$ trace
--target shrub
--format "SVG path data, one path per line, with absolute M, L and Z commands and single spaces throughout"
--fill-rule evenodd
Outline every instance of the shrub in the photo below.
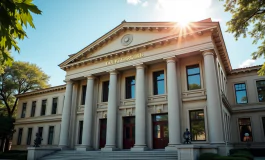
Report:
M 232 153 L 231 157 L 243 157 L 248 159 L 249 160 L 253 160 L 253 156 L 248 152 L 237 152 L 233 154 Z
M 215 160 L 215 157 L 219 157 L 219 155 L 214 153 L 204 153 L 200 155 L 199 160 Z
M 214 160 L 249 160 L 247 158 L 243 157 L 237 157 L 225 156 L 221 156 L 219 157 L 215 157 Z

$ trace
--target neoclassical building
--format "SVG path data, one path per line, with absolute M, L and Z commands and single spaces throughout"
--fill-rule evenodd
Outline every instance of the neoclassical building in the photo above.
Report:
M 37 131 L 43 137 L 42 147 L 57 147 L 81 150 L 95 150 L 110 151 L 126 149 L 141 151 L 152 149 L 176 150 L 184 142 L 183 133 L 187 127 L 191 132 L 192 144 L 203 146 L 211 145 L 218 147 L 220 153 L 224 153 L 227 148 L 245 146 L 247 141 L 251 143 L 251 147 L 265 147 L 265 78 L 257 75 L 260 66 L 246 68 L 232 69 L 219 23 L 209 19 L 191 23 L 187 26 L 181 26 L 173 22 L 123 22 L 119 25 L 75 54 L 69 55 L 69 58 L 58 66 L 66 72 L 65 85 L 38 90 L 18 95 L 19 100 L 15 127 L 16 131 L 13 137 L 12 150 L 25 149 L 33 144 Z

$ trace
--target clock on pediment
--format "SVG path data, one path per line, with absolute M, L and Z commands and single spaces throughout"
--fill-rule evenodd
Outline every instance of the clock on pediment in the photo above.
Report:
M 128 35 L 124 35 L 121 40 L 122 45 L 125 46 L 129 45 L 132 41 L 133 40 L 133 36 L 130 34 L 126 34 Z

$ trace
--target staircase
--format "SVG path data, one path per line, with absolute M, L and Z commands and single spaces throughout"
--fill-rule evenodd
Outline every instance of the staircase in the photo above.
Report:
M 62 150 L 64 151 L 59 151 L 50 155 L 41 158 L 41 160 L 177 160 L 178 158 L 178 153 L 176 152 L 160 151 L 162 150 L 157 151 L 151 150 L 153 151 L 136 152 L 128 151 L 115 151 L 111 152 L 93 151 L 84 151 L 66 150 Z

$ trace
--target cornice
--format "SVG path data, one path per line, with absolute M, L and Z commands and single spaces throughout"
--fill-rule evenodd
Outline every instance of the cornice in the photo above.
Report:
M 254 66 L 242 68 L 233 69 L 230 73 L 229 75 L 233 75 L 242 74 L 248 73 L 253 71 L 257 71 L 261 69 L 262 65 L 257 65 L 255 66 Z
M 157 47 L 169 45 L 173 43 L 177 43 L 179 40 L 180 39 L 184 40 L 190 38 L 191 38 L 196 35 L 196 36 L 200 36 L 203 35 L 204 32 L 209 32 L 207 31 L 214 32 L 212 31 L 216 30 L 216 26 L 213 26 L 205 29 L 197 30 L 193 32 L 180 35 L 181 34 L 177 34 L 147 42 L 137 45 L 118 50 L 106 53 L 105 54 L 83 60 L 81 61 L 73 62 L 67 65 L 60 65 L 61 69 L 65 70 L 65 71 L 70 69 L 87 65 L 99 62 L 103 61 L 101 60 L 111 59 L 112 57 L 119 56 L 132 53 L 134 52 L 138 52 L 138 51 L 143 49 L 146 50 Z M 157 29 L 159 27 L 153 27 Z M 90 52 L 93 52 L 93 50 L 90 50 Z
M 35 90 L 30 92 L 22 93 L 24 94 L 19 94 L 15 95 L 15 97 L 20 98 L 22 97 L 36 95 L 46 93 L 58 91 L 63 90 L 66 88 L 66 85 L 61 85 L 59 86 L 51 87 L 43 89 Z

